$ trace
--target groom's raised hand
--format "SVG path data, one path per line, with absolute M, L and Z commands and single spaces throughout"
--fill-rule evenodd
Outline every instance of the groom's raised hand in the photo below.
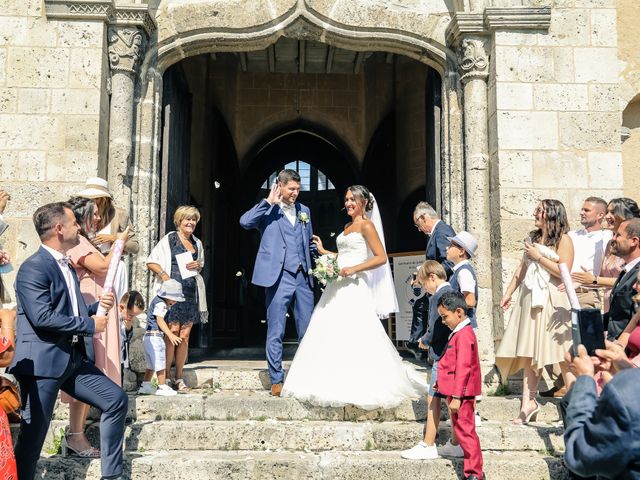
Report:
M 270 205 L 273 205 L 277 203 L 280 203 L 282 199 L 282 193 L 278 182 L 274 182 L 274 183 L 271 188 L 270 192 L 266 200 Z

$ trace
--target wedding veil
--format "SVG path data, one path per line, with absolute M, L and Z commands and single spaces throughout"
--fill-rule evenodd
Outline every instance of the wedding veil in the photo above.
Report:
M 374 269 L 366 271 L 369 286 L 372 292 L 376 305 L 376 312 L 379 318 L 388 318 L 390 314 L 399 311 L 395 288 L 390 266 L 388 260 L 382 265 Z M 386 247 L 380 212 L 374 196 L 370 194 L 373 201 L 373 207 L 371 211 L 367 212 L 367 216 L 373 223 L 375 227 L 386 254 Z

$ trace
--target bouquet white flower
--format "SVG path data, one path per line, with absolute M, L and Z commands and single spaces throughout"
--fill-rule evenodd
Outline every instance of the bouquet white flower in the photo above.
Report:
M 315 260 L 316 267 L 311 270 L 311 274 L 324 286 L 326 286 L 328 282 L 332 281 L 338 278 L 339 276 L 340 269 L 337 262 L 337 257 L 332 254 L 323 254 Z

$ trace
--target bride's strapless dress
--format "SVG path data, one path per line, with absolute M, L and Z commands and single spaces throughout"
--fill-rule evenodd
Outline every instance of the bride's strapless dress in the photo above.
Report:
M 337 407 L 352 404 L 364 409 L 391 408 L 398 406 L 403 400 L 427 395 L 426 377 L 416 372 L 410 364 L 404 363 L 386 333 L 377 315 L 371 292 L 366 282 L 366 274 L 361 272 L 350 277 L 342 277 L 329 283 L 314 311 L 308 328 L 289 370 L 281 393 L 282 397 L 292 397 L 321 406 Z M 356 231 L 346 235 L 342 233 L 337 237 L 338 263 L 341 268 L 363 263 L 368 256 L 367 245 L 363 236 Z

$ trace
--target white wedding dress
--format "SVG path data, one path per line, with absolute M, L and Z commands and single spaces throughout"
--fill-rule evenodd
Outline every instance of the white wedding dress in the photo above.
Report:
M 281 393 L 281 397 L 293 397 L 316 405 L 337 407 L 351 404 L 367 410 L 397 407 L 404 399 L 425 396 L 427 391 L 426 378 L 415 371 L 411 365 L 404 363 L 386 333 L 376 312 L 371 291 L 366 282 L 367 275 L 363 272 L 349 277 L 340 277 L 336 280 L 328 283 L 321 298 L 314 311 L 308 328 L 289 370 Z M 360 232 L 353 232 L 346 235 L 342 232 L 337 239 L 339 268 L 352 266 L 364 262 L 368 256 L 367 243 Z

